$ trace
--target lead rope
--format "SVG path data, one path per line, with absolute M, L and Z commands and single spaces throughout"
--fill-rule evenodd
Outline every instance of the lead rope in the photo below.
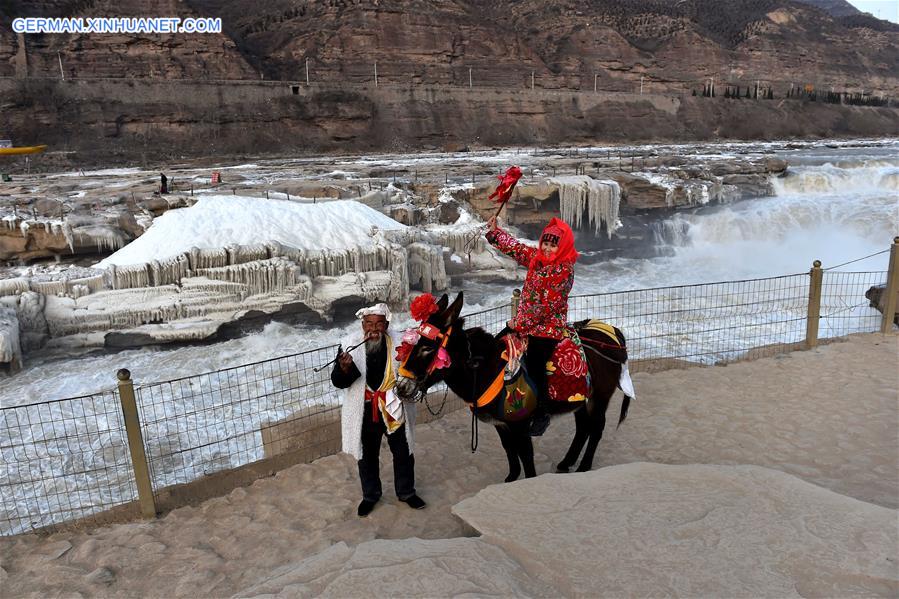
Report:
M 471 453 L 475 453 L 477 449 L 478 443 L 477 421 L 476 414 L 476 406 L 472 412 L 472 422 L 471 445 Z
M 476 452 L 478 445 L 478 440 L 477 399 L 475 394 L 476 384 L 476 379 L 477 367 L 472 367 L 473 376 L 471 386 L 471 396 L 474 401 L 472 408 L 472 421 L 470 446 L 472 454 Z M 466 341 L 468 346 L 469 362 L 472 362 L 472 357 L 470 341 L 466 333 Z

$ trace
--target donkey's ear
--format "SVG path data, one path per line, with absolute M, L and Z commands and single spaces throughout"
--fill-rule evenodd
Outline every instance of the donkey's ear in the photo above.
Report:
M 447 308 L 448 302 L 448 296 L 447 294 L 443 294 L 441 298 L 437 302 L 438 311 L 442 312 L 443 311 Z
M 463 292 L 460 291 L 457 296 L 452 305 L 450 305 L 448 310 L 449 314 L 449 321 L 452 322 L 459 318 L 464 301 L 463 296 Z

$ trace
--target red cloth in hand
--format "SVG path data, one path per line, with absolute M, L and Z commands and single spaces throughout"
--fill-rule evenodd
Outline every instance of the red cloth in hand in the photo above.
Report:
M 507 170 L 505 174 L 501 176 L 497 176 L 500 182 L 496 190 L 487 198 L 501 204 L 506 202 L 510 198 L 515 185 L 522 175 L 520 168 L 516 166 L 512 166 Z

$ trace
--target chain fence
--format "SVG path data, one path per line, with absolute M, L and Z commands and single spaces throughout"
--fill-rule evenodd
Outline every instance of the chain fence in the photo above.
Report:
M 110 510 L 136 500 L 137 496 L 121 406 L 116 391 L 107 391 L 86 396 L 15 407 L 4 407 L 0 412 L 0 535 L 12 535 L 43 529 L 60 522 L 82 519 L 93 514 L 107 514 L 107 518 L 95 518 L 96 523 L 113 520 Z
M 570 300 L 569 318 L 574 321 L 596 317 L 616 326 L 625 334 L 632 371 L 670 367 L 678 363 L 716 364 L 739 359 L 763 357 L 805 339 L 809 288 L 808 275 L 790 275 L 781 277 L 629 291 L 589 296 L 573 296 Z
M 869 291 L 876 286 L 884 284 L 886 277 L 884 272 L 840 272 L 829 270 L 823 273 L 821 301 L 821 314 L 818 337 L 822 339 L 840 337 L 853 334 L 879 330 L 883 315 L 873 307 L 877 303 L 868 298 Z
M 162 506 L 178 487 L 182 503 L 198 500 L 193 485 L 258 465 L 266 465 L 265 472 L 337 453 L 340 449 L 340 410 L 337 392 L 330 383 L 330 367 L 324 367 L 336 354 L 337 346 L 333 346 L 188 377 L 136 386 L 135 393 L 155 504 Z M 820 290 L 814 291 L 809 273 L 758 279 L 626 291 L 570 298 L 569 320 L 597 318 L 621 328 L 626 337 L 633 371 L 652 371 L 684 366 L 717 364 L 762 357 L 806 346 L 813 300 L 820 296 L 819 334 L 820 339 L 879 330 L 882 318 L 867 290 L 888 280 L 885 272 L 839 272 L 831 270 L 822 272 Z M 0 535 L 56 530 L 86 521 L 103 522 L 137 514 L 137 489 L 118 392 L 108 391 L 88 396 L 0 409 Z M 466 327 L 482 327 L 495 335 L 511 316 L 517 298 L 506 304 L 466 315 Z M 441 387 L 434 389 L 417 413 L 420 423 L 465 405 Z M 220 491 L 236 486 L 233 479 L 220 482 Z
M 188 377 L 136 387 L 141 423 L 154 493 L 165 487 L 186 482 L 273 456 L 289 449 L 306 451 L 310 460 L 339 450 L 339 428 L 336 437 L 338 445 L 334 445 L 334 435 L 314 434 L 339 420 L 339 404 L 335 390 L 330 382 L 330 368 L 314 371 L 335 357 L 336 345 L 297 354 Z

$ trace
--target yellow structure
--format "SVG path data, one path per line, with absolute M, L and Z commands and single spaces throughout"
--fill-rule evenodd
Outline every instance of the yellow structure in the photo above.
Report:
M 47 149 L 47 145 L 37 145 L 39 146 L 16 147 L 4 148 L 0 147 L 0 156 L 17 155 L 24 155 L 41 153 Z

